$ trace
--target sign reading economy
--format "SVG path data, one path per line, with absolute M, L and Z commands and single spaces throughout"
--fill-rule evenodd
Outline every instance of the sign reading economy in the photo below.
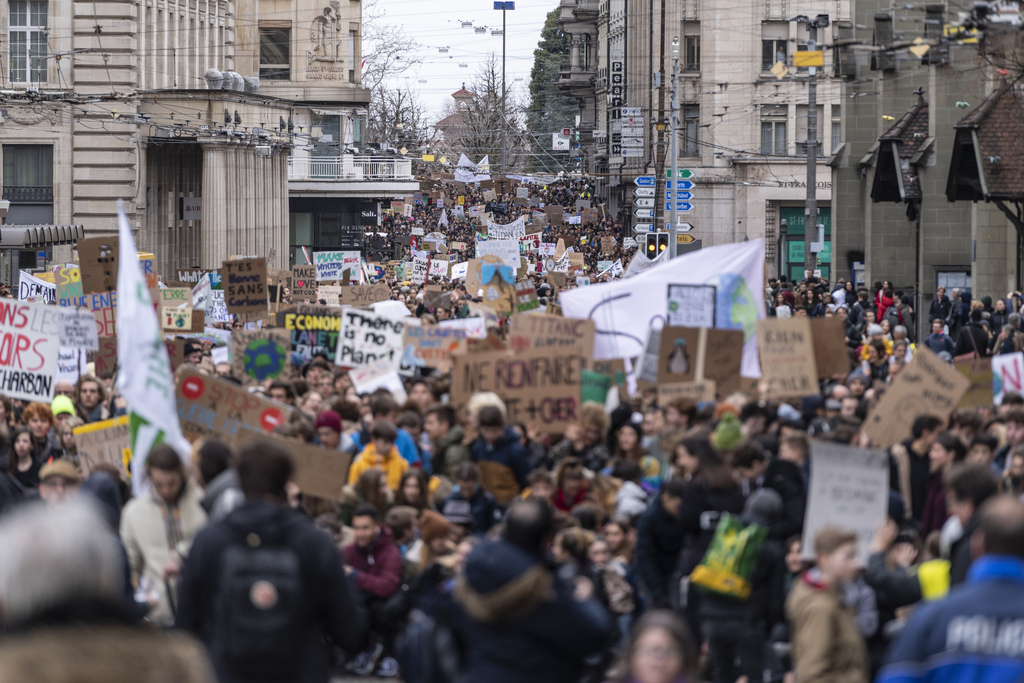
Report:
M 57 371 L 61 322 L 60 308 L 5 299 L 0 301 L 0 393 L 15 399 L 50 402 L 54 395 L 54 378 Z

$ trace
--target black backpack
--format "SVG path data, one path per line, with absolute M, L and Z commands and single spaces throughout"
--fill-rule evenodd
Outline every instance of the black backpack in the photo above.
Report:
M 299 557 L 291 548 L 255 533 L 247 533 L 243 542 L 227 546 L 222 559 L 218 595 L 216 601 L 216 641 L 220 654 L 230 671 L 247 676 L 282 677 L 293 675 L 298 668 L 305 625 L 309 617 L 308 600 L 304 591 Z
M 414 609 L 410 614 L 407 624 L 396 640 L 396 651 L 406 683 L 459 683 L 463 680 L 465 666 L 461 643 L 457 630 L 453 628 L 444 614 L 437 614 L 437 619 L 418 609 Z

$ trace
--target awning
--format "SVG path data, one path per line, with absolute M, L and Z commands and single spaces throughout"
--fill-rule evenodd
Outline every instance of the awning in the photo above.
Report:
M 83 225 L 2 225 L 0 229 L 0 248 L 15 249 L 31 249 L 44 248 L 57 245 L 75 245 L 77 241 L 85 236 Z

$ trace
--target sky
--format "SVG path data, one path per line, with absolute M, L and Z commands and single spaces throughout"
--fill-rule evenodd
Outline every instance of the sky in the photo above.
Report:
M 462 87 L 463 81 L 469 86 L 488 55 L 493 51 L 500 59 L 502 46 L 501 35 L 491 36 L 491 30 L 502 26 L 502 12 L 493 10 L 493 0 L 378 0 L 385 13 L 383 21 L 403 28 L 408 36 L 420 44 L 423 63 L 409 72 L 405 81 L 419 96 L 431 123 L 439 119 L 445 102 L 451 100 L 450 95 Z M 534 50 L 537 46 L 547 12 L 558 6 L 558 0 L 516 0 L 516 10 L 506 12 L 506 77 L 510 87 L 523 96 L 527 95 Z M 462 22 L 472 22 L 473 27 L 487 27 L 487 33 L 479 34 L 472 28 L 462 28 Z M 447 54 L 440 53 L 439 48 L 448 47 Z

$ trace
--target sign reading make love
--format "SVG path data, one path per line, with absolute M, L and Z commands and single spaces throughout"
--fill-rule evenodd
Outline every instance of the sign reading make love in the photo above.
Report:
M 60 311 L 59 307 L 2 299 L 0 303 L 0 393 L 16 399 L 51 402 L 54 395 L 54 378 L 57 371 L 61 325 Z

